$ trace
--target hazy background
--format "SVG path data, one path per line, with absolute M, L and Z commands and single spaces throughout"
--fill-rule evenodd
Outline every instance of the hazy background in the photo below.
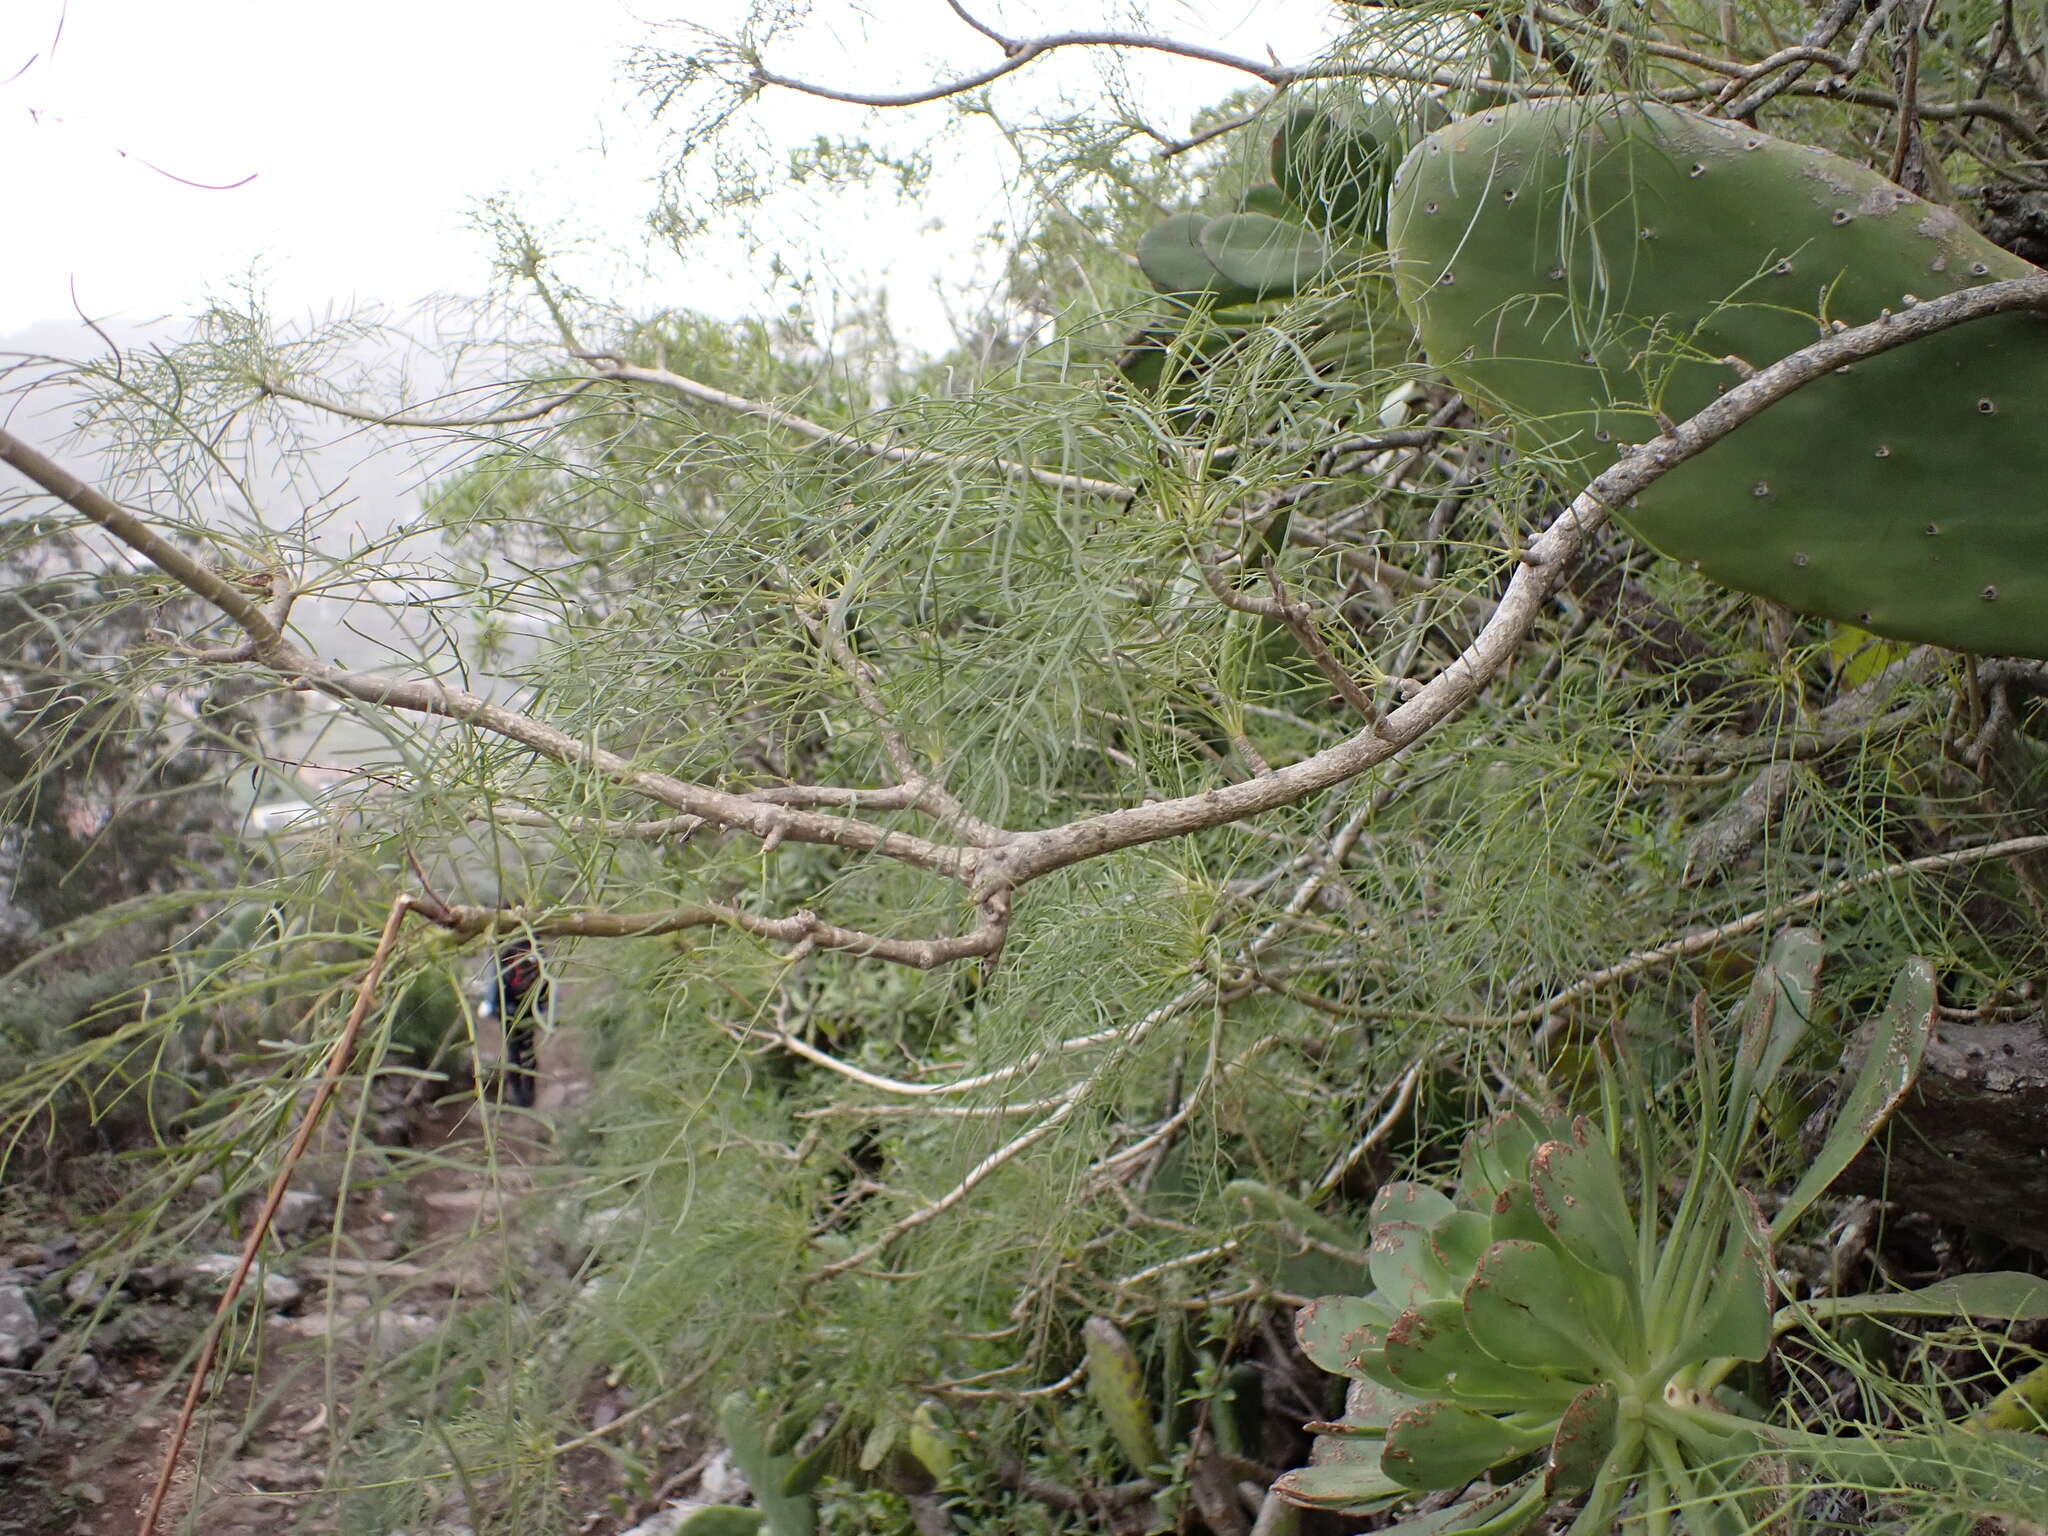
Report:
M 14 228 L 0 263 L 0 352 L 71 357 L 179 337 L 211 297 L 258 292 L 281 322 L 370 309 L 428 348 L 412 362 L 417 384 L 435 384 L 432 339 L 456 300 L 489 288 L 491 247 L 472 220 L 487 199 L 503 199 L 571 249 L 566 275 L 586 290 L 638 311 L 680 306 L 734 317 L 884 294 L 899 336 L 937 349 L 1000 273 L 1013 167 L 992 121 L 965 122 L 947 136 L 927 196 L 909 205 L 883 190 L 818 186 L 783 193 L 747 230 L 715 226 L 679 250 L 649 228 L 675 141 L 629 69 L 635 46 L 689 51 L 702 27 L 737 25 L 745 0 L 643 6 L 614 0 L 360 0 L 346 8 L 285 5 L 265 0 L 8 0 L 0 6 L 0 164 L 8 168 Z M 776 39 L 768 57 L 783 73 L 870 90 L 909 88 L 987 66 L 997 53 L 938 0 L 826 1 L 802 31 Z M 1108 0 L 1098 4 L 980 3 L 975 14 L 1013 35 L 1095 26 L 1143 28 L 1253 55 L 1310 58 L 1333 29 L 1324 0 L 1160 0 L 1149 12 Z M 325 547 L 377 540 L 414 519 L 432 470 L 385 433 L 314 424 L 320 444 L 276 490 L 266 521 L 313 503 L 333 509 Z M 1111 80 L 1166 132 L 1248 80 L 1240 74 L 1159 54 L 1065 52 L 1040 61 L 995 88 L 997 107 L 1025 118 L 1073 95 L 1096 101 Z M 302 603 L 296 621 L 317 650 L 353 664 L 412 670 L 434 630 L 389 582 L 359 595 Z M 883 114 L 779 91 L 754 118 L 754 148 L 770 157 L 827 135 L 916 147 L 953 119 L 945 103 Z M 92 445 L 67 441 L 66 401 L 60 391 L 11 403 L 9 425 L 92 473 Z

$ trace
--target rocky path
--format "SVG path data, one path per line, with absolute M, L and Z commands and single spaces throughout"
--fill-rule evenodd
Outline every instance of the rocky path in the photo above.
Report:
M 505 1284 L 539 1166 L 550 1158 L 550 1125 L 580 1104 L 591 1086 L 571 1038 L 550 1041 L 536 1114 L 493 1109 L 488 1127 L 474 1099 L 443 1102 L 408 1115 L 409 1150 L 393 1159 L 394 1178 L 348 1192 L 337 1206 L 315 1188 L 297 1190 L 280 1215 L 280 1237 L 292 1250 L 262 1274 L 265 1304 L 261 1339 L 243 1341 L 233 1366 L 217 1369 L 209 1405 L 195 1429 L 161 1530 L 236 1536 L 336 1530 L 315 1493 L 331 1484 L 333 1432 L 351 1411 L 351 1386 L 365 1367 L 432 1336 L 461 1302 Z M 116 1288 L 101 1283 L 70 1234 L 54 1233 L 0 1249 L 0 1536 L 131 1536 L 157 1472 L 186 1379 L 186 1363 L 234 1262 L 235 1235 L 217 1229 L 206 1253 L 126 1275 Z M 586 1533 L 619 1529 L 607 1460 L 590 1460 Z M 464 1536 L 468 1525 L 453 1515 L 428 1528 L 436 1536 Z

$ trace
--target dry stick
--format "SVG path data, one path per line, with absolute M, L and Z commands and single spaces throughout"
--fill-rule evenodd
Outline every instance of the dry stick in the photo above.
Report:
M 208 1329 L 149 1501 L 138 1527 L 138 1536 L 153 1536 L 230 1314 L 282 1202 L 292 1176 L 353 1055 L 355 1043 L 401 925 L 414 900 L 403 894 L 395 897 L 341 1033 L 329 1055 L 320 1080 L 270 1186 Z
M 473 429 L 533 421 L 559 410 L 596 386 L 601 380 L 587 377 L 528 406 L 471 416 L 429 417 L 406 413 L 384 413 L 365 410 L 348 404 L 305 393 L 283 383 L 265 379 L 257 380 L 257 387 L 263 395 L 302 404 L 330 414 L 371 425 L 411 429 L 434 430 Z
M 1407 1111 L 1414 1097 L 1422 1070 L 1422 1062 L 1418 1060 L 1409 1066 L 1398 1083 L 1392 1104 L 1378 1118 L 1357 1144 L 1336 1161 L 1315 1187 L 1313 1193 L 1319 1197 L 1333 1190 L 1371 1150 L 1384 1139 Z
M 1510 97 L 1522 94 L 1525 87 L 1485 78 L 1461 80 L 1449 71 L 1406 70 L 1379 63 L 1337 61 L 1291 66 L 1166 37 L 1126 31 L 1076 31 L 1004 41 L 1004 61 L 964 76 L 904 92 L 879 94 L 850 91 L 780 75 L 756 63 L 751 74 L 753 85 L 783 87 L 826 100 L 878 108 L 914 106 L 979 89 L 1055 51 L 1077 47 L 1148 51 L 1183 57 L 1248 74 L 1277 89 L 1312 80 L 1357 78 L 1402 79 Z
M 1316 668 L 1360 718 L 1370 726 L 1377 718 L 1378 713 L 1370 696 L 1335 656 L 1316 630 L 1309 605 L 1292 602 L 1277 573 L 1269 567 L 1267 572 L 1273 591 L 1277 617 L 1309 655 Z

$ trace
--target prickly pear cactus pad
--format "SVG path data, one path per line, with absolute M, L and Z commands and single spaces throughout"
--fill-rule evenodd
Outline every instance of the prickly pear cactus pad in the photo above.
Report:
M 1431 135 L 1410 152 L 1395 176 L 1387 226 L 1397 288 L 1432 361 L 1473 398 L 1510 416 L 1523 450 L 1549 456 L 1586 479 L 1659 431 L 1658 416 L 1682 421 L 1745 376 L 1824 334 L 1971 285 L 2040 274 L 2034 266 L 1988 243 L 1952 214 L 1833 154 L 1660 105 L 1583 99 L 1534 102 L 1477 113 Z M 1648 490 L 1622 516 L 1649 543 L 1727 585 L 1891 637 L 1995 654 L 2048 655 L 2048 321 L 2017 315 L 1974 323 L 1853 365 L 1796 393 Z

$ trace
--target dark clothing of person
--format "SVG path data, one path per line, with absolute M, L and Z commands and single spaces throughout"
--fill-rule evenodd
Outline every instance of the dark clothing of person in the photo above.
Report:
M 479 1008 L 480 1016 L 498 1021 L 503 1032 L 505 1065 L 502 1078 L 505 1101 L 519 1107 L 532 1108 L 537 1084 L 537 1031 L 549 1011 L 550 989 L 539 950 L 530 940 L 518 940 L 501 948 L 490 969 Z

